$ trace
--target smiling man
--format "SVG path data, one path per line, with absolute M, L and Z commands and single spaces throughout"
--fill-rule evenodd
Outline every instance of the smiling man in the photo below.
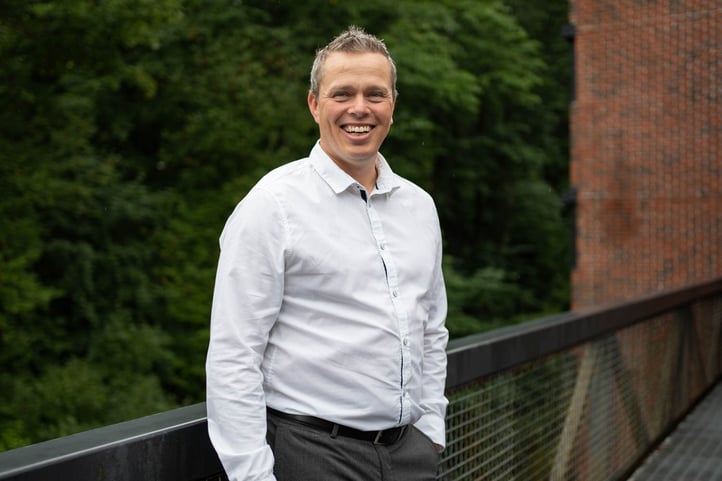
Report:
M 320 131 L 320 147 L 344 171 L 363 185 L 368 192 L 372 191 L 377 176 L 376 167 L 379 148 L 389 132 L 393 119 L 395 100 L 393 69 L 389 58 L 378 52 L 338 52 L 330 51 L 320 58 L 314 71 L 320 76 L 319 82 L 312 86 L 308 96 L 308 105 Z
M 312 68 L 308 105 L 321 136 L 308 157 L 287 164 L 265 175 L 233 211 L 222 232 L 211 320 L 211 335 L 206 366 L 209 435 L 231 481 L 270 480 L 424 481 L 434 479 L 439 453 L 445 443 L 446 327 L 446 298 L 441 266 L 441 235 L 435 207 L 430 195 L 394 173 L 379 150 L 391 127 L 396 99 L 396 67 L 383 42 L 357 27 L 351 27 L 318 52 Z

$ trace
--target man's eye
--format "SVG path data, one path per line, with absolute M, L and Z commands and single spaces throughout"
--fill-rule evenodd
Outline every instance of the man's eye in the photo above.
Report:
M 348 92 L 339 91 L 341 92 L 336 92 L 333 94 L 333 98 L 345 98 L 349 97 L 349 96 Z

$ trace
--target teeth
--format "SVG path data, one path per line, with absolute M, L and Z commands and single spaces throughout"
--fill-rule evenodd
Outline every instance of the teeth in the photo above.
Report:
M 370 126 L 346 126 L 345 129 L 347 132 L 356 133 L 363 133 L 368 132 L 372 129 L 371 128 Z

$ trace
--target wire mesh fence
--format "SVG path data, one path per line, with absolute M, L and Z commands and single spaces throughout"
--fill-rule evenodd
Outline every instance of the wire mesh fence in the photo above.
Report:
M 437 479 L 445 481 L 468 480 L 532 481 L 537 480 L 623 480 L 661 437 L 719 377 L 721 372 L 722 297 L 717 295 L 684 305 L 593 340 L 453 389 L 448 392 L 450 402 L 447 414 L 447 446 L 440 464 Z
M 722 370 L 722 277 L 698 284 L 581 313 L 566 313 L 453 341 L 448 353 L 447 395 L 451 401 L 447 412 L 447 447 L 441 459 L 437 478 L 442 481 L 578 481 L 625 480 L 649 451 L 720 378 Z M 11 481 L 49 479 L 96 479 L 100 471 L 108 479 L 153 479 L 157 481 L 226 480 L 208 437 L 203 403 L 34 445 L 0 453 L 0 479 Z

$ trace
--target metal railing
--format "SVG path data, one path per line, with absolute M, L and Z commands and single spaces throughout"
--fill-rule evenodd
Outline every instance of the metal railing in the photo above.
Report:
M 438 480 L 497 480 L 501 481 L 570 480 L 600 481 L 625 479 L 647 454 L 719 378 L 722 371 L 722 278 L 697 286 L 583 312 L 543 319 L 511 328 L 462 339 L 449 347 L 450 366 L 448 388 L 447 434 L 449 442 L 439 468 Z
M 439 466 L 438 480 L 470 480 L 623 480 L 646 454 L 719 379 L 722 369 L 722 278 L 700 285 L 578 313 L 567 313 L 453 341 L 449 345 L 447 436 L 448 445 Z M 204 403 L 0 453 L 0 480 L 22 481 L 91 480 L 219 481 L 226 478 L 207 437 Z

